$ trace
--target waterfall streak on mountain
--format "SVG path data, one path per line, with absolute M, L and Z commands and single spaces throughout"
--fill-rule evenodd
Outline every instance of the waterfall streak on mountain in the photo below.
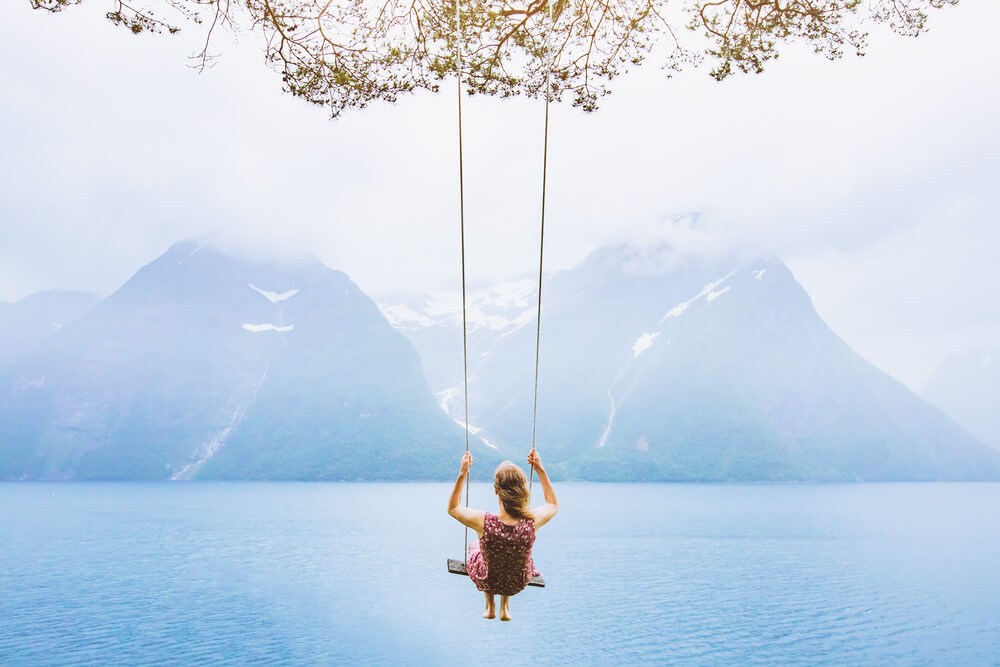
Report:
M 466 428 L 466 423 L 461 417 L 457 417 L 452 414 L 450 410 L 450 404 L 452 399 L 459 395 L 462 385 L 460 384 L 436 393 L 435 396 L 438 400 L 438 404 L 444 413 L 463 429 Z M 484 428 L 469 424 L 468 427 L 470 434 L 476 437 L 485 445 L 495 450 L 499 451 L 499 447 L 495 444 L 480 434 Z M 474 378 L 469 378 L 470 385 Z
M 495 450 L 499 451 L 499 448 L 493 443 L 483 436 L 478 434 L 484 429 L 471 424 L 468 426 L 470 434 L 478 438 L 485 445 Z M 453 418 L 454 422 L 463 428 L 467 425 L 459 418 Z
M 613 396 L 608 389 L 607 394 L 611 402 L 611 411 L 609 417 L 608 424 L 598 443 L 597 447 L 602 448 L 606 443 L 610 433 L 616 412 L 616 404 Z
M 201 467 L 221 450 L 233 430 L 243 419 L 248 409 L 253 403 L 268 374 L 269 367 L 266 367 L 261 377 L 254 387 L 251 396 L 236 407 L 228 424 L 213 438 L 208 442 L 202 445 L 195 454 L 198 460 L 185 466 L 179 471 L 170 477 L 170 481 L 188 480 L 193 479 Z

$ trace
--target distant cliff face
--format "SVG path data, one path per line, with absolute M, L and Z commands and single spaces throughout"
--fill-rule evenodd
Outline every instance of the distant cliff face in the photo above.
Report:
M 465 445 L 459 428 L 439 410 L 426 385 L 413 345 L 389 325 L 372 301 L 344 275 L 312 259 L 287 265 L 245 260 L 193 242 L 183 242 L 141 270 L 113 295 L 42 344 L 30 361 L 0 373 L 0 477 L 7 479 L 441 479 L 453 474 Z M 480 454 L 485 464 L 491 460 L 488 449 Z
M 781 261 L 771 256 L 745 266 L 693 261 L 657 263 L 635 248 L 602 248 L 571 270 L 555 275 L 546 285 L 542 316 L 541 372 L 537 432 L 538 448 L 560 473 L 575 478 L 604 480 L 862 480 L 1000 479 L 1000 457 L 920 398 L 858 356 L 831 331 L 813 309 L 810 299 Z M 535 333 L 533 321 L 521 327 L 512 326 L 470 351 L 470 422 L 482 429 L 478 434 L 513 456 L 531 442 Z M 424 352 L 431 329 L 418 327 L 413 316 L 406 332 Z M 454 388 L 434 387 L 446 406 L 462 407 L 447 400 Z M 439 323 L 439 335 L 454 335 Z
M 0 303 L 0 369 L 28 359 L 42 343 L 58 332 L 62 328 L 80 317 L 99 302 L 99 297 L 93 293 L 71 290 L 47 290 L 28 296 L 14 304 Z
M 932 375 L 922 393 L 925 398 L 943 410 L 981 440 L 1000 450 L 1000 347 L 989 350 L 971 350 L 957 354 L 943 363 Z

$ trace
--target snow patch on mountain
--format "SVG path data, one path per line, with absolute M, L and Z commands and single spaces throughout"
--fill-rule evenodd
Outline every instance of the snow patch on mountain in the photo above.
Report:
M 754 279 L 758 281 L 762 280 L 763 277 L 766 271 L 766 267 L 765 269 L 753 270 Z
M 295 288 L 282 293 L 275 292 L 261 289 L 249 282 L 248 286 L 265 297 L 273 303 L 276 303 L 284 301 L 299 293 L 299 289 Z
M 467 294 L 465 310 L 468 331 L 482 329 L 499 332 L 511 332 L 534 320 L 537 310 L 537 284 L 532 280 L 521 280 L 498 284 L 487 289 Z M 420 298 L 378 303 L 378 307 L 391 325 L 397 329 L 412 330 L 435 326 L 461 326 L 463 309 L 461 293 L 445 293 L 437 292 Z
M 523 309 L 532 306 L 535 300 L 534 298 L 537 294 L 537 283 L 533 280 L 526 279 L 499 284 L 474 294 L 475 299 L 483 305 L 501 308 L 510 308 Z
M 438 401 L 439 408 L 447 414 L 451 416 L 451 401 L 455 399 L 463 388 L 462 384 L 437 392 L 435 395 Z
M 406 304 L 393 304 L 391 305 L 380 305 L 379 308 L 391 325 L 395 328 L 420 328 L 432 326 L 436 323 L 433 319 L 416 311 Z
M 661 325 L 667 318 L 673 317 L 677 317 L 684 313 L 690 304 L 691 300 L 680 303 L 676 306 L 667 312 L 664 316 L 660 321 Z
M 268 323 L 260 324 L 243 323 L 242 328 L 246 330 L 254 333 L 266 331 L 286 332 L 294 330 L 294 325 L 280 326 Z
M 660 332 L 653 333 L 643 333 L 635 342 L 632 347 L 633 358 L 637 357 L 651 346 L 654 339 L 658 336 Z
M 730 286 L 726 286 L 720 290 L 714 291 L 709 292 L 706 296 L 706 302 L 710 303 L 723 294 L 724 294 L 730 290 Z
M 536 320 L 537 308 L 533 307 L 523 312 L 515 318 L 512 323 L 514 327 L 500 334 L 502 338 L 508 336 L 531 322 Z
M 693 297 L 673 307 L 659 320 L 658 324 L 663 324 L 669 317 L 677 317 L 681 315 L 687 310 L 689 306 L 702 297 L 707 297 L 707 302 L 710 302 L 729 289 L 728 287 L 716 292 L 716 288 L 734 275 L 735 271 L 729 273 L 717 280 L 709 283 L 697 294 Z

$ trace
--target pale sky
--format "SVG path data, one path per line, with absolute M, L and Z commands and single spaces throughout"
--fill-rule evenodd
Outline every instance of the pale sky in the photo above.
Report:
M 619 80 L 596 114 L 585 115 L 565 103 L 551 111 L 546 268 L 568 268 L 601 243 L 670 241 L 690 253 L 776 253 L 788 263 L 827 323 L 863 356 L 918 391 L 940 361 L 963 348 L 1000 345 L 1000 187 L 999 86 L 1000 53 L 992 47 L 1000 2 L 965 0 L 957 7 L 931 13 L 930 32 L 913 41 L 875 30 L 867 56 L 830 63 L 804 49 L 789 51 L 763 75 L 734 77 L 719 85 L 699 70 L 669 80 L 653 65 Z M 457 146 L 453 80 L 440 95 L 421 94 L 329 120 L 325 111 L 280 93 L 280 77 L 265 66 L 256 38 L 220 34 L 214 45 L 223 54 L 215 68 L 200 74 L 188 67 L 187 56 L 199 49 L 201 36 L 193 27 L 177 36 L 132 36 L 103 20 L 111 1 L 89 0 L 58 15 L 32 11 L 26 1 L 0 3 L 0 147 L 0 300 L 13 301 L 48 287 L 77 288 L 107 295 L 177 240 L 209 234 L 248 250 L 289 253 L 312 251 L 376 298 L 403 289 L 458 290 Z M 474 98 L 464 104 L 468 277 L 479 286 L 531 275 L 536 268 L 543 109 L 541 101 Z

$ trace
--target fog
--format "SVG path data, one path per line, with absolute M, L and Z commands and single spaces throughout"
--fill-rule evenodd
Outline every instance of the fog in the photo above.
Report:
M 989 46 L 1000 12 L 996 4 L 970 2 L 932 14 L 929 32 L 913 41 L 875 30 L 867 56 L 830 63 L 801 49 L 791 49 L 761 77 L 735 77 L 719 85 L 699 70 L 668 79 L 654 66 L 621 78 L 595 115 L 557 104 L 551 111 L 546 270 L 567 268 L 604 242 L 672 243 L 684 252 L 704 254 L 778 254 L 788 263 L 826 321 L 862 355 L 917 390 L 937 364 L 956 350 L 1000 342 L 1000 269 L 994 255 L 1000 241 L 997 225 L 1000 93 L 992 83 L 1000 56 Z M 127 34 L 102 18 L 110 3 L 92 0 L 57 15 L 31 11 L 26 2 L 0 6 L 0 84 L 5 92 L 0 118 L 0 300 L 14 301 L 41 289 L 70 287 L 108 294 L 178 239 L 203 236 L 247 252 L 291 256 L 311 251 L 376 298 L 402 290 L 457 290 L 459 286 L 457 140 L 453 81 L 439 95 L 421 94 L 328 120 L 326 112 L 280 92 L 280 77 L 265 66 L 255 37 L 219 34 L 217 65 L 199 75 L 186 58 L 200 48 L 203 35 L 191 28 L 174 37 Z M 543 107 L 538 100 L 475 98 L 464 106 L 468 274 L 477 286 L 529 276 L 537 269 Z

